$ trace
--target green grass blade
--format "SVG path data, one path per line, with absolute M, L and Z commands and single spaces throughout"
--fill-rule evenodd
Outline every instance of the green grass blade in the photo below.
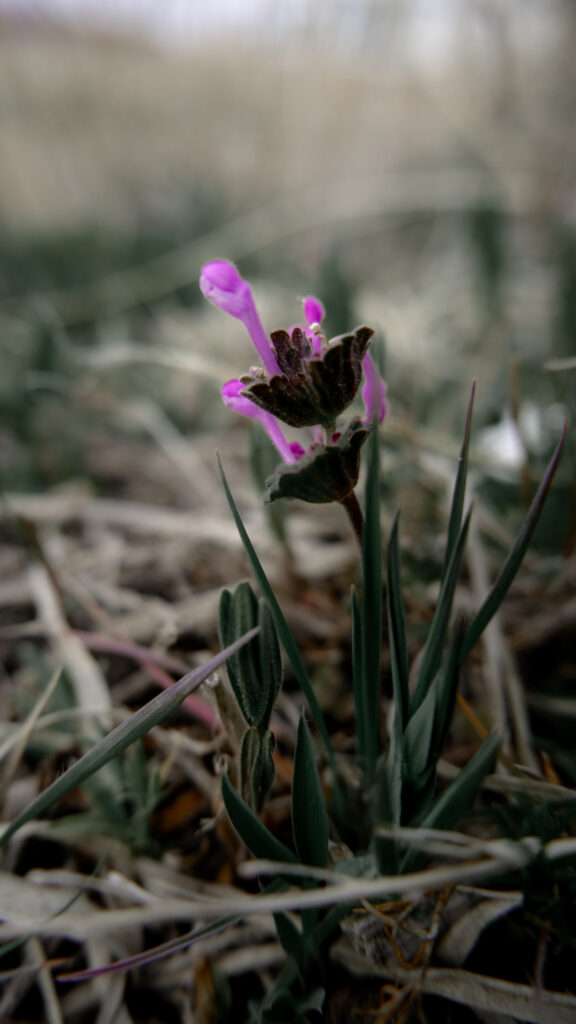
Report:
M 493 770 L 500 743 L 500 735 L 494 732 L 484 742 L 454 780 L 435 803 L 424 819 L 419 823 L 422 828 L 449 829 L 453 827 L 475 800 L 483 780 Z M 418 870 L 421 864 L 425 862 L 425 858 L 419 851 L 409 851 L 402 860 L 402 872 Z
M 511 550 L 494 584 L 472 622 L 465 637 L 461 657 L 463 663 L 486 627 L 500 606 L 518 570 L 530 542 L 556 471 L 566 438 L 568 424 L 566 423 L 557 447 Z
M 273 835 L 237 792 L 229 781 L 228 776 L 224 775 L 222 779 L 222 794 L 227 813 L 234 828 L 241 839 L 255 857 L 277 861 L 293 863 L 297 860 L 293 852 Z
M 404 735 L 404 755 L 403 778 L 412 782 L 416 786 L 421 778 L 427 775 L 435 769 L 430 754 L 434 739 L 434 728 L 436 713 L 436 706 L 438 695 L 438 681 L 436 678 L 429 688 L 422 702 L 409 719 Z
M 379 823 L 389 825 L 401 824 L 404 757 L 404 741 L 399 725 L 395 720 L 393 725 L 388 747 L 384 755 L 379 762 L 376 783 L 376 818 Z M 394 840 L 376 835 L 374 839 L 374 853 L 380 874 L 396 874 L 398 869 L 398 855 L 397 846 Z
M 253 572 L 262 593 L 268 604 L 274 620 L 278 634 L 308 704 L 315 723 L 325 746 L 326 754 L 333 774 L 335 795 L 339 798 L 339 782 L 332 744 L 323 715 L 310 681 L 300 652 L 245 528 L 226 479 L 220 458 L 217 452 L 218 470 L 224 491 Z
M 215 656 L 207 663 L 188 673 L 168 690 L 163 691 L 114 729 L 48 787 L 8 826 L 0 837 L 0 846 L 4 845 L 18 829 L 41 814 L 56 801 L 78 786 L 116 756 L 166 718 L 194 690 L 244 644 L 257 635 L 259 629 L 254 629 Z
M 389 541 L 387 556 L 387 592 L 386 596 L 392 680 L 395 706 L 395 712 L 399 719 L 399 727 L 403 733 L 407 721 L 410 701 L 408 657 L 407 653 L 405 620 L 400 577 L 400 563 L 398 537 L 399 519 L 398 513 L 394 521 Z
M 357 758 L 363 768 L 366 763 L 366 740 L 367 728 L 366 724 L 367 710 L 365 679 L 365 668 L 363 658 L 362 624 L 361 611 L 356 590 L 352 586 L 351 591 L 352 652 L 353 684 L 353 691 L 355 710 Z
M 445 661 L 438 679 L 438 684 L 435 715 L 434 736 L 430 751 L 430 757 L 435 765 L 445 746 L 455 704 L 461 665 L 461 654 L 465 631 L 465 622 L 462 615 L 458 614 L 453 628 L 453 632 Z
M 459 537 L 454 547 L 448 568 L 441 585 L 437 607 L 426 642 L 411 706 L 412 715 L 423 701 L 440 665 L 447 630 L 449 623 L 455 589 L 458 581 L 471 513 L 469 511 L 460 530 Z
M 380 717 L 382 622 L 382 545 L 380 521 L 380 477 L 379 468 L 380 458 L 379 435 L 374 424 L 368 444 L 368 460 L 365 499 L 365 517 L 362 548 L 362 613 L 361 618 L 363 681 L 365 696 L 366 731 L 364 752 L 366 777 L 369 784 L 373 781 L 380 747 L 379 725 Z
M 294 960 L 301 974 L 303 971 L 305 960 L 303 935 L 286 913 L 276 913 L 274 916 L 274 921 L 278 938 L 285 952 L 294 959 Z
M 475 379 L 472 384 L 466 416 L 464 436 L 459 458 L 457 474 L 453 494 L 448 529 L 444 562 L 441 579 L 447 574 L 452 556 L 460 531 L 463 513 L 468 465 L 468 458 L 472 416 L 476 385 Z
M 500 735 L 495 732 L 488 737 L 436 802 L 427 816 L 421 823 L 421 828 L 449 829 L 461 818 L 466 809 L 472 806 L 484 778 L 493 771 L 500 743 Z
M 308 728 L 305 717 L 301 715 L 298 727 L 297 739 L 294 758 L 291 802 L 293 835 L 299 858 L 302 863 L 321 868 L 325 867 L 328 858 L 329 827 L 325 799 Z

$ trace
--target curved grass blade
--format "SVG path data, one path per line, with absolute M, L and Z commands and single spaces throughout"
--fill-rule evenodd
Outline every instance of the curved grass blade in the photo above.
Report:
M 437 801 L 431 811 L 421 823 L 422 828 L 449 829 L 473 802 L 485 776 L 492 772 L 500 744 L 500 735 L 495 731 L 484 742 Z
M 435 766 L 445 746 L 456 701 L 461 665 L 461 654 L 465 631 L 465 623 L 461 614 L 457 614 L 445 661 L 437 680 L 437 695 L 435 711 L 434 737 L 430 750 L 430 757 L 431 761 Z
M 239 795 L 230 782 L 226 774 L 222 779 L 222 794 L 227 813 L 234 828 L 243 842 L 254 856 L 278 861 L 295 862 L 297 859 L 290 849 L 275 837 Z
M 114 729 L 58 778 L 45 790 L 8 826 L 0 837 L 0 846 L 4 845 L 19 828 L 42 813 L 55 802 L 83 782 L 116 756 L 162 721 L 182 703 L 184 699 L 233 654 L 258 634 L 258 626 L 226 648 L 208 662 L 188 673 L 171 688 L 158 695 Z
M 454 545 L 448 568 L 442 581 L 436 610 L 426 642 L 411 706 L 412 715 L 423 701 L 440 665 L 445 638 L 449 623 L 454 595 L 459 576 L 463 554 L 469 526 L 471 512 L 469 511 L 461 528 L 456 544 Z
M 490 735 L 436 802 L 426 816 L 419 824 L 421 828 L 450 829 L 460 818 L 467 808 L 471 806 L 485 777 L 492 772 L 496 759 L 500 742 L 500 735 L 495 732 Z M 403 860 L 402 872 L 418 870 L 423 860 L 422 855 L 415 851 L 410 851 Z
M 568 426 L 566 421 L 560 440 L 512 548 L 494 584 L 472 622 L 466 634 L 461 655 L 461 663 L 463 663 L 486 627 L 500 606 L 518 570 L 530 542 L 556 471 L 566 438 Z

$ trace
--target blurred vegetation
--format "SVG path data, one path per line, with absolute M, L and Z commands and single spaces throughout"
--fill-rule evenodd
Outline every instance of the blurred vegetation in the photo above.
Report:
M 241 326 L 205 304 L 196 285 L 202 262 L 231 258 L 251 283 L 267 331 L 299 322 L 299 298 L 314 293 L 325 303 L 329 336 L 366 322 L 375 329 L 387 378 L 389 413 L 381 431 L 383 528 L 387 539 L 393 514 L 401 508 L 402 577 L 412 655 L 428 630 L 445 544 L 446 514 L 471 380 L 478 379 L 471 451 L 470 490 L 475 505 L 470 545 L 492 579 L 522 521 L 566 420 L 576 420 L 576 239 L 572 116 L 576 99 L 573 4 L 540 5 L 545 30 L 534 39 L 525 7 L 491 0 L 455 15 L 454 44 L 443 60 L 407 44 L 408 5 L 365 4 L 374 22 L 353 19 L 363 4 L 337 5 L 351 20 L 340 26 L 330 3 L 297 4 L 313 21 L 284 37 L 282 9 L 260 37 L 234 32 L 173 49 L 137 39 L 48 26 L 0 24 L 0 491 L 38 496 L 35 522 L 5 514 L 0 545 L 7 576 L 0 613 L 5 666 L 0 695 L 7 730 L 33 712 L 60 651 L 45 624 L 46 608 L 28 578 L 31 563 L 53 573 L 68 625 L 106 633 L 101 669 L 116 705 L 145 700 L 150 680 L 113 646 L 124 639 L 185 658 L 214 646 L 216 614 L 210 596 L 246 573 L 212 462 L 219 443 L 235 494 L 253 512 L 276 457 L 262 430 L 223 409 L 218 387 L 255 360 Z M 520 679 L 531 749 L 548 782 L 576 787 L 574 743 L 574 553 L 576 549 L 576 450 L 573 424 L 526 563 L 502 611 L 499 686 L 505 675 L 504 647 Z M 151 857 L 169 846 L 185 877 L 231 882 L 231 837 L 204 823 L 216 810 L 206 798 L 207 778 L 218 785 L 211 756 L 150 746 L 129 751 L 114 764 L 115 790 L 95 786 L 65 820 L 71 846 L 27 839 L 19 871 L 54 863 L 74 863 L 74 822 Z M 277 502 L 266 509 L 280 572 L 280 599 L 291 610 L 304 654 L 346 745 L 350 702 L 348 591 L 353 572 L 333 512 Z M 511 975 L 524 982 L 547 942 L 541 920 L 552 923 L 548 985 L 573 988 L 566 950 L 573 948 L 574 869 L 553 865 L 523 878 L 528 907 L 487 929 L 468 966 L 500 972 L 504 950 Z M 44 525 L 41 499 L 69 495 L 125 499 L 127 510 L 190 511 L 190 536 L 150 525 L 142 533 L 112 519 L 66 518 Z M 573 832 L 573 803 L 567 809 L 492 793 L 487 799 L 501 835 L 551 838 Z M 232 1007 L 249 1001 L 243 987 L 261 985 L 255 973 L 225 976 L 207 966 L 212 1001 L 229 1000 L 205 1019 L 228 1019 Z M 31 773 L 60 746 L 73 753 L 76 719 L 40 733 L 24 752 Z M 157 837 L 152 811 L 174 789 L 191 801 L 190 817 Z M 480 717 L 489 717 L 477 673 L 493 671 L 483 650 L 462 687 Z M 476 738 L 458 710 L 453 731 L 454 764 Z M 48 712 L 74 707 L 73 670 L 67 668 Z M 127 984 L 138 1021 L 151 1019 L 140 974 Z M 470 556 L 462 586 L 466 614 L 479 594 Z M 162 993 L 157 1019 L 176 1019 L 177 1011 Z M 206 736 L 185 718 L 181 737 Z M 459 1010 L 441 1003 L 441 1012 L 460 1023 Z M 157 925 L 142 946 L 167 937 Z M 93 871 L 83 847 L 77 870 Z M 291 743 L 279 735 L 280 766 Z M 43 1019 L 42 1000 L 26 1019 Z M 295 682 L 290 677 L 283 697 L 291 701 Z M 301 564 L 289 560 L 302 543 Z

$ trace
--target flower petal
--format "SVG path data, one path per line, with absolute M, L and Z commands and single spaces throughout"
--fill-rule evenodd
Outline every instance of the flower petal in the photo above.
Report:
M 275 355 L 269 343 L 259 318 L 249 284 L 242 278 L 233 264 L 224 260 L 216 260 L 203 266 L 200 278 L 200 287 L 205 297 L 214 305 L 243 322 L 268 374 L 273 377 L 280 372 Z
M 250 286 L 243 280 L 232 263 L 222 260 L 217 260 L 205 265 L 202 269 L 200 279 L 200 287 L 205 297 L 217 307 L 237 318 L 243 320 L 249 312 L 253 301 Z
M 227 382 L 222 389 L 222 397 L 225 405 L 233 411 L 259 421 L 264 427 L 273 443 L 279 452 L 284 462 L 289 463 L 295 462 L 305 452 L 298 443 L 288 443 L 276 418 L 272 414 L 261 409 L 242 393 L 245 386 L 240 380 L 234 379 Z
M 323 305 L 319 300 L 314 297 L 310 296 L 302 300 L 303 304 L 304 314 L 307 323 L 309 327 L 315 324 L 320 324 L 324 318 L 325 312 Z
M 369 352 L 363 358 L 363 365 L 365 380 L 362 390 L 362 396 L 364 401 L 366 413 L 363 422 L 366 426 L 376 419 L 379 423 L 383 421 L 387 411 L 386 394 L 386 384 L 376 368 Z

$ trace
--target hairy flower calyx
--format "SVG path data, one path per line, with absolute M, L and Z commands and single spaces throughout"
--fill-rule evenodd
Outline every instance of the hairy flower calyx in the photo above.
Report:
M 242 378 L 243 394 L 263 410 L 272 414 L 289 425 L 297 428 L 319 425 L 331 430 L 338 416 L 349 406 L 355 397 L 362 379 L 363 363 L 373 332 L 369 327 L 359 327 L 353 332 L 331 340 L 322 351 L 316 354 L 311 340 L 300 327 L 295 327 L 290 335 L 286 330 L 276 330 L 270 335 L 281 373 L 266 380 L 253 376 Z

